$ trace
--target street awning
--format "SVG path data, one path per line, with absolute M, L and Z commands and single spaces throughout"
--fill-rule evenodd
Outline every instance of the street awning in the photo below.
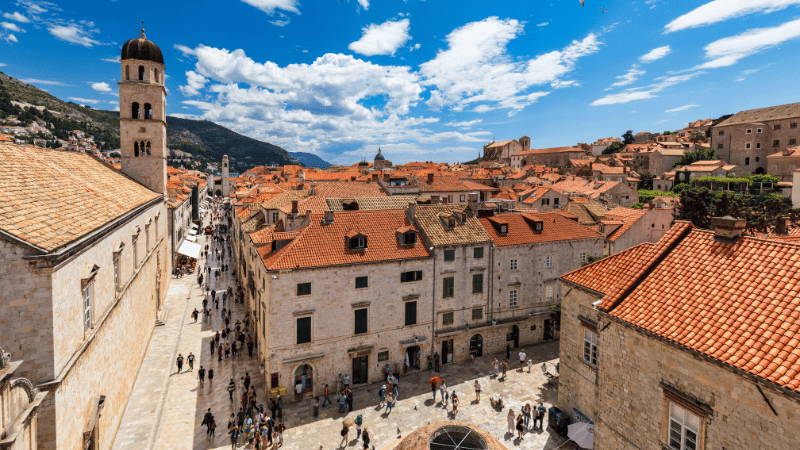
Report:
M 189 235 L 186 236 L 185 239 L 192 242 L 196 242 L 198 236 L 189 234 Z
M 201 247 L 200 245 L 189 241 L 184 241 L 179 248 L 177 252 L 180 254 L 190 257 L 190 258 L 199 259 Z
M 194 223 L 193 223 L 190 228 L 191 229 L 197 229 L 199 227 L 198 224 Z

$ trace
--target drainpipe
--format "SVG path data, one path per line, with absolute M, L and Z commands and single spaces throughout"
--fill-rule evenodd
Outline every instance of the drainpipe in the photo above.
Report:
M 487 315 L 487 319 L 491 322 L 493 319 L 493 289 L 494 281 L 493 272 L 494 250 L 495 248 L 493 242 L 490 242 L 489 245 L 490 252 L 489 253 L 489 272 L 488 270 L 489 283 L 488 290 L 489 288 L 488 296 Z
M 435 269 L 436 265 L 436 254 L 433 250 L 433 247 L 430 247 L 433 258 L 432 295 L 432 324 L 431 328 L 432 330 L 430 355 L 432 359 L 435 352 L 435 330 L 437 321 L 436 318 L 436 287 L 436 278 L 437 278 Z M 422 366 L 423 362 L 421 360 L 420 365 Z M 443 358 L 442 354 L 439 356 Z

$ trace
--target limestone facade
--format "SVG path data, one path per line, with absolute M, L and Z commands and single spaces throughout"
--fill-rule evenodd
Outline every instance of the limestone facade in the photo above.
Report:
M 26 378 L 14 378 L 14 374 L 23 361 L 10 362 L 9 357 L 0 347 L 0 448 L 11 450 L 34 450 L 38 449 L 37 440 L 37 431 L 39 406 L 48 393 L 38 392 Z

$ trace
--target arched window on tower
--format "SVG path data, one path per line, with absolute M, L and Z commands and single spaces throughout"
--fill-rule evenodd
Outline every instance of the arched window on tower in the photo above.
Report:
M 154 82 L 157 83 L 159 82 L 159 76 L 158 69 L 154 69 Z
M 138 102 L 133 102 L 131 105 L 131 119 L 137 119 L 139 118 L 139 114 L 140 106 Z
M 144 114 L 143 119 L 148 120 L 152 119 L 152 115 L 151 104 L 145 102 L 144 107 Z
M 126 81 L 130 80 L 130 66 L 126 65 L 125 68 L 125 79 Z
M 141 81 L 144 81 L 145 79 L 145 70 L 144 66 L 139 66 L 139 78 L 137 78 Z
M 146 154 L 147 156 L 151 156 L 151 145 L 149 141 L 147 141 L 146 146 Z
M 136 142 L 134 142 L 134 156 L 137 157 L 139 156 L 139 145 L 138 141 Z

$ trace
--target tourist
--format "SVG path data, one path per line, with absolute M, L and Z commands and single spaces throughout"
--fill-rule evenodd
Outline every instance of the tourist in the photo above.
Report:
M 508 364 L 507 360 L 503 360 L 503 361 L 501 364 L 502 376 L 499 380 L 503 381 L 505 380 L 507 371 L 509 367 L 508 368 Z
M 453 415 L 455 417 L 458 411 L 458 409 L 459 399 L 458 399 L 455 391 L 453 391 L 452 395 Z
M 365 427 L 363 431 L 362 436 L 363 449 L 366 450 L 369 448 L 370 440 L 371 440 L 369 434 L 368 429 Z
M 381 408 L 386 400 L 386 385 L 383 385 L 379 391 L 378 393 L 379 397 L 379 408 Z
M 436 372 L 440 372 L 440 356 L 438 352 L 437 351 L 434 355 L 434 369 Z M 388 366 L 387 364 L 387 368 L 388 370 Z
M 235 383 L 233 379 L 234 378 L 231 378 L 228 386 L 227 389 L 229 393 L 229 398 L 232 403 L 233 401 L 233 394 L 235 390 Z
M 251 383 L 251 376 L 250 378 L 249 373 L 246 372 L 245 376 L 243 379 L 243 383 L 245 391 L 248 391 Z
M 508 431 L 512 436 L 512 438 L 515 431 L 515 414 L 512 408 L 509 408 L 509 411 L 507 415 L 507 421 Z
M 283 442 L 283 434 L 285 430 L 285 427 L 281 419 L 276 427 L 276 429 L 278 433 L 278 440 L 279 446 L 282 446 Z
M 203 367 L 204 366 L 200 366 L 200 368 L 198 372 L 199 382 L 199 383 L 202 388 L 204 386 L 204 382 L 206 371 Z
M 445 404 L 446 402 L 445 398 L 447 393 L 447 389 L 446 385 L 444 381 L 442 381 L 439 386 L 440 394 L 443 402 L 444 400 Z
M 326 407 L 326 404 L 332 404 L 332 402 L 329 397 L 330 393 L 329 392 L 329 387 L 327 384 L 324 386 L 323 395 L 323 400 L 322 407 Z
M 476 401 L 479 402 L 480 400 L 481 389 L 481 385 L 479 383 L 477 379 L 474 384 L 475 393 L 476 397 Z
M 299 378 L 295 386 L 296 397 L 296 401 L 299 402 L 302 400 L 302 395 L 303 387 L 302 383 L 300 379 Z
M 210 346 L 210 353 L 213 358 L 215 347 L 216 347 L 215 342 L 213 339 L 209 342 Z M 205 316 L 208 317 L 208 315 Z
M 348 441 L 349 433 L 349 429 L 347 426 L 343 426 L 343 427 L 340 433 L 342 437 L 342 441 L 340 442 L 339 447 L 345 447 Z
M 349 411 L 353 411 L 353 395 L 352 391 L 348 386 L 345 391 L 346 399 Z
M 522 408 L 522 414 L 524 422 L 525 427 L 528 428 L 529 426 L 531 414 L 531 407 L 529 403 L 526 403 Z
M 527 361 L 528 373 L 531 373 L 531 370 L 533 363 L 532 359 L 528 358 L 527 357 Z
M 546 412 L 546 408 L 544 406 L 542 402 L 540 402 L 540 404 L 537 408 L 536 413 L 536 417 L 534 420 L 534 428 L 536 428 L 536 421 L 540 421 L 539 422 L 540 429 L 543 429 L 543 420 Z
M 386 414 L 390 413 L 393 408 L 394 404 L 394 399 L 393 394 L 389 393 L 386 398 L 386 407 L 385 414 Z
M 519 353 L 520 368 L 520 372 L 522 372 L 524 368 L 524 366 L 526 362 L 527 356 L 523 348 Z
M 433 401 L 436 402 L 437 382 L 432 379 L 428 382 L 430 382 L 431 389 L 433 397 Z
M 190 352 L 189 356 L 188 354 L 187 360 L 189 367 L 189 371 L 193 371 L 193 366 L 195 358 L 192 352 Z
M 181 373 L 184 359 L 181 354 L 179 354 L 176 362 L 178 369 L 178 371 L 179 375 Z
M 337 384 L 337 389 L 336 394 L 337 392 L 337 397 L 341 394 L 343 387 L 343 378 L 342 374 L 339 374 L 336 380 Z
M 493 371 L 495 376 L 499 375 L 499 366 L 500 366 L 499 362 L 497 358 L 494 358 L 494 362 L 493 360 L 492 365 Z
M 314 398 L 312 409 L 313 407 L 313 411 L 312 418 L 317 419 L 319 415 L 319 410 L 320 404 L 319 395 Z
M 229 428 L 229 433 L 231 437 L 231 448 L 235 450 L 237 446 L 238 442 L 239 432 L 239 428 L 235 425 L 231 428 Z
M 196 307 L 191 314 L 194 320 L 193 324 L 194 323 L 196 323 L 198 318 L 199 313 Z
M 517 416 L 516 425 L 516 429 L 518 434 L 518 438 L 521 439 L 523 438 L 522 434 L 524 429 L 523 423 L 523 419 L 522 415 Z
M 356 418 L 354 422 L 355 422 L 357 433 L 356 440 L 360 439 L 362 431 L 362 427 L 363 419 L 362 415 L 359 414 Z
M 210 387 L 214 388 L 213 387 L 213 381 L 214 373 L 213 369 L 209 369 L 208 372 L 208 377 L 210 385 Z

